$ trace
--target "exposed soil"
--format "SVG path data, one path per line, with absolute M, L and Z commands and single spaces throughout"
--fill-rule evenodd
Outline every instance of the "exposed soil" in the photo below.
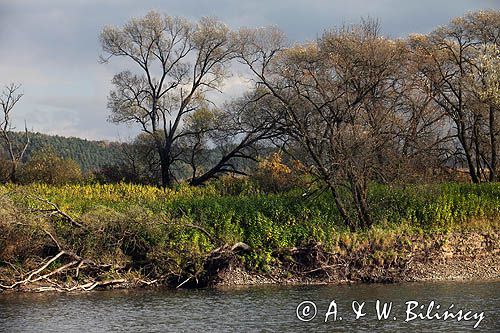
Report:
M 234 260 L 218 273 L 218 278 L 214 286 L 256 285 L 261 284 L 316 284 L 366 282 L 381 282 L 385 283 L 411 281 L 448 280 L 489 280 L 500 279 L 500 244 L 498 234 L 486 234 L 472 233 L 467 235 L 457 234 L 442 236 L 437 236 L 430 240 L 414 239 L 411 250 L 400 249 L 404 255 L 400 258 L 389 263 L 363 260 L 371 253 L 346 254 L 342 255 L 323 252 L 320 246 L 316 245 L 303 249 L 291 251 L 292 259 L 285 260 L 278 266 L 271 267 L 268 273 L 253 272 L 246 269 L 239 262 Z
M 500 238 L 498 232 L 484 233 L 455 234 L 426 236 L 414 236 L 410 239 L 402 237 L 388 247 L 382 247 L 373 243 L 368 243 L 354 249 L 347 246 L 332 252 L 327 251 L 321 244 L 311 243 L 304 247 L 281 250 L 272 254 L 273 261 L 263 270 L 252 270 L 245 267 L 242 259 L 244 255 L 256 250 L 249 248 L 245 243 L 238 243 L 233 246 L 225 245 L 211 252 L 204 260 L 203 268 L 199 275 L 194 276 L 190 275 L 147 281 L 137 277 L 129 279 L 125 276 L 116 279 L 100 280 L 70 288 L 65 285 L 63 280 L 56 277 L 59 269 L 40 278 L 34 279 L 35 283 L 17 282 L 20 286 L 6 290 L 29 291 L 87 291 L 108 288 L 132 288 L 152 286 L 166 286 L 175 288 L 226 287 L 245 285 L 278 284 L 328 284 L 351 283 L 387 283 L 411 281 L 450 280 L 493 280 L 500 279 Z

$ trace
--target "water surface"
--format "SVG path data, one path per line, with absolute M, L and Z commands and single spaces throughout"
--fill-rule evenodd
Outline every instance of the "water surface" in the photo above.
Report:
M 220 290 L 156 290 L 106 291 L 86 293 L 62 294 L 55 293 L 31 294 L 0 294 L 0 332 L 353 332 L 401 332 L 405 331 L 420 332 L 500 332 L 500 281 L 485 282 L 438 282 L 380 285 L 309 286 L 271 287 L 250 287 Z M 453 303 L 452 311 L 473 311 L 469 314 L 483 312 L 484 318 L 476 330 L 472 329 L 477 320 L 440 320 L 416 319 L 405 323 L 407 302 L 416 301 L 426 306 L 434 300 L 441 313 Z M 314 301 L 317 310 L 315 318 L 305 323 L 297 318 L 297 306 L 304 301 Z M 375 307 L 376 301 L 393 302 L 391 313 L 387 320 L 378 320 Z M 366 315 L 356 320 L 352 307 L 352 301 L 365 304 L 362 310 Z M 332 301 L 337 305 L 337 321 L 331 314 L 325 324 L 325 316 Z M 299 314 L 312 316 L 312 305 L 310 312 L 299 309 Z

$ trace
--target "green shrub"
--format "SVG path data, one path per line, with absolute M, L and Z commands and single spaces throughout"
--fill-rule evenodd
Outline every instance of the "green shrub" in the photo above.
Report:
M 80 182 L 83 178 L 82 173 L 78 164 L 74 161 L 70 159 L 64 159 L 60 157 L 51 149 L 46 149 L 36 153 L 32 157 L 27 163 L 22 166 L 18 177 L 20 182 L 24 184 L 35 182 L 41 182 L 53 185 Z

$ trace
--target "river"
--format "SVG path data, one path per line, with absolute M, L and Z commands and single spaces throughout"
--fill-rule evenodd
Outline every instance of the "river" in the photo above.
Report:
M 500 281 L 484 282 L 432 282 L 379 285 L 375 284 L 327 286 L 266 286 L 211 290 L 122 290 L 67 294 L 48 293 L 36 294 L 10 293 L 0 294 L 0 332 L 220 332 L 425 332 L 500 332 Z M 379 300 L 379 313 L 392 302 L 392 308 L 386 319 L 377 317 L 377 300 Z M 443 320 L 445 310 L 456 317 Z M 358 320 L 352 306 L 359 315 Z M 427 313 L 432 303 L 432 309 Z

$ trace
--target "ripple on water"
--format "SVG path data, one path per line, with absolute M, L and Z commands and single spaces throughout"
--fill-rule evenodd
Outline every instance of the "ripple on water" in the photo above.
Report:
M 414 320 L 408 323 L 404 321 L 407 300 L 415 300 L 422 304 L 427 304 L 433 300 L 447 310 L 452 302 L 455 308 L 483 312 L 485 319 L 480 323 L 478 332 L 500 332 L 500 281 L 485 282 L 435 282 L 380 285 L 261 287 L 251 287 L 215 290 L 126 290 L 71 294 L 0 294 L 0 332 L 196 332 L 302 332 L 306 331 L 323 332 L 348 332 L 352 331 L 369 332 L 379 331 L 394 332 L 411 330 L 417 332 L 470 332 L 475 321 Z M 317 316 L 309 322 L 302 322 L 296 318 L 296 306 L 304 300 L 313 301 L 317 308 Z M 384 302 L 394 302 L 390 320 L 377 321 L 374 302 L 378 299 Z M 351 306 L 353 300 L 365 303 L 366 316 L 355 321 Z M 342 320 L 324 322 L 325 315 L 332 300 L 336 301 L 338 317 L 343 316 Z

